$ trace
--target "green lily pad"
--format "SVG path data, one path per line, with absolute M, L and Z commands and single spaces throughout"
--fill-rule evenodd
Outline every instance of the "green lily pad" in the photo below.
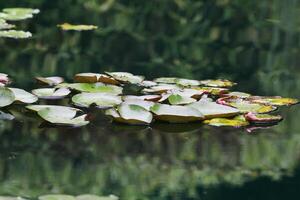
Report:
M 159 100 L 161 97 L 161 95 L 144 95 L 140 96 L 130 95 L 125 95 L 127 96 L 124 96 L 121 98 L 125 101 L 130 100 L 140 100 L 151 101 L 155 102 Z
M 80 195 L 76 197 L 76 200 L 116 200 L 120 199 L 118 197 L 113 195 L 105 196 L 100 196 L 88 194 L 82 194 L 84 195 Z
M 40 200 L 76 200 L 76 198 L 74 196 L 62 194 L 48 194 L 50 195 L 46 195 L 40 196 L 37 198 Z
M 2 10 L 4 11 L 0 13 L 0 18 L 5 19 L 3 20 L 13 21 L 17 21 L 24 20 L 30 18 L 32 18 L 34 14 L 38 14 L 40 11 L 38 9 L 24 8 L 6 8 Z
M 197 100 L 196 99 L 200 99 L 204 92 L 199 90 L 191 89 L 183 88 L 185 89 L 179 89 L 181 90 L 176 89 L 170 90 L 166 92 L 161 95 L 162 96 L 160 100 L 159 98 L 159 102 L 162 102 L 166 100 L 172 95 L 178 95 L 184 98 L 191 103 L 196 101 Z M 188 104 L 186 103 L 180 103 L 183 104 Z M 196 100 L 191 100 L 193 99 L 192 98 L 195 99 Z M 172 104 L 170 101 L 169 102 Z M 174 104 L 176 104 L 175 102 Z
M 169 103 L 172 105 L 184 105 L 189 104 L 197 101 L 196 100 L 196 99 L 189 97 L 182 96 L 178 94 L 173 94 L 169 96 L 168 99 Z
M 214 119 L 205 120 L 204 123 L 212 126 L 224 126 L 239 127 L 246 126 L 250 124 L 246 121 L 239 120 L 235 119 L 219 118 L 212 118 Z
M 74 78 L 75 81 L 81 83 L 92 83 L 101 82 L 107 84 L 118 85 L 119 83 L 118 81 L 113 78 L 109 76 L 104 74 L 92 73 L 78 73 L 80 74 L 76 74 Z
M 187 87 L 192 86 L 196 86 L 200 85 L 200 82 L 198 80 L 182 79 L 177 79 L 176 78 L 175 83 L 181 86 Z
M 36 102 L 38 100 L 37 96 L 34 95 L 22 89 L 16 88 L 9 88 L 14 94 L 15 98 L 15 102 L 16 101 L 29 104 L 32 103 Z
M 135 125 L 144 125 L 149 124 L 152 122 L 152 118 L 153 118 L 152 114 L 144 108 L 138 105 L 129 104 L 125 103 L 123 103 L 117 107 L 117 110 L 113 108 L 106 111 L 106 115 L 112 116 L 114 120 L 118 122 L 130 124 Z
M 6 29 L 10 29 L 15 28 L 15 25 L 9 24 L 4 20 L 0 18 L 0 30 Z
M 8 113 L 7 113 L 0 111 L 0 120 L 13 120 L 15 118 L 12 114 Z M 0 199 L 1 200 L 1 196 Z
M 92 25 L 75 25 L 67 23 L 63 23 L 63 24 L 56 25 L 59 27 L 63 30 L 66 31 L 71 31 L 69 30 L 76 31 L 85 31 L 98 29 L 98 26 Z
M 150 108 L 156 103 L 149 101 L 148 101 L 137 99 L 131 99 L 133 100 L 128 100 L 124 101 L 125 104 L 129 104 L 136 105 L 140 106 L 149 111 L 150 111 Z
M 77 112 L 72 109 L 66 109 L 69 107 L 67 107 L 62 111 L 61 109 L 57 109 L 57 107 L 47 107 L 49 108 L 45 108 L 38 111 L 38 115 L 45 120 L 53 124 L 58 125 L 70 126 L 74 127 L 78 127 L 86 125 L 90 122 L 86 120 L 87 115 L 86 114 L 76 117 Z
M 33 35 L 29 32 L 20 31 L 14 30 L 10 30 L 6 31 L 0 31 L 0 38 L 3 37 L 12 38 L 19 39 L 23 39 L 31 37 Z
M 39 88 L 41 89 L 35 89 L 31 92 L 39 98 L 44 99 L 61 99 L 65 97 L 70 94 L 71 91 L 69 89 L 65 88 Z
M 152 87 L 158 85 L 156 82 L 152 81 L 149 81 L 145 80 L 140 83 L 139 84 L 140 86 L 145 87 Z
M 258 114 L 249 112 L 249 113 L 246 114 L 245 117 L 247 120 L 253 123 L 276 123 L 282 120 L 283 119 L 282 116 L 278 115 L 261 114 Z
M 267 104 L 265 105 L 280 106 L 287 106 L 294 105 L 300 102 L 299 101 L 299 100 L 291 98 L 285 98 L 276 96 L 274 97 L 267 97 L 253 96 L 249 98 L 249 101 L 256 103 Z
M 186 106 L 194 108 L 196 109 L 204 115 L 205 119 L 217 118 L 230 117 L 234 116 L 239 114 L 240 112 L 238 109 L 227 106 L 204 100 L 200 100 L 200 101 L 188 105 Z
M 73 115 L 75 116 L 77 112 L 82 112 L 82 110 L 76 108 L 64 106 L 52 105 L 30 105 L 25 107 L 28 108 L 26 109 L 37 112 L 45 108 L 49 108 L 53 109 L 52 108 L 56 110 L 61 110 L 61 112 L 71 113 L 70 112 L 71 109 L 75 114 Z
M 203 114 L 198 111 L 197 109 L 185 106 L 179 106 L 160 104 L 154 104 L 156 105 L 152 106 L 150 110 L 153 112 L 156 119 L 173 123 L 181 123 L 204 120 L 204 118 Z
M 37 77 L 35 78 L 38 82 L 46 85 L 53 86 L 57 85 L 63 82 L 65 80 L 62 77 L 54 76 L 50 77 Z
M 157 78 L 152 81 L 159 83 L 174 84 L 177 82 L 175 81 L 179 78 L 173 77 L 159 77 L 161 78 Z
M 141 83 L 144 79 L 144 77 L 142 76 L 137 76 L 127 72 L 104 72 L 108 75 L 114 78 L 114 79 L 123 83 L 128 83 L 137 84 Z
M 168 84 L 161 84 L 159 85 L 148 88 L 143 89 L 142 92 L 145 93 L 150 93 L 161 94 L 167 92 L 171 90 L 177 90 L 182 89 L 176 85 Z
M 95 104 L 100 108 L 106 108 L 113 107 L 122 103 L 121 97 L 119 96 L 107 94 L 99 93 L 80 93 L 82 94 L 78 94 L 72 97 L 72 102 L 76 105 L 84 107 L 88 107 L 93 104 Z
M 58 87 L 67 87 L 81 92 L 100 93 L 113 94 L 117 95 L 122 94 L 122 92 L 123 88 L 118 86 L 112 85 L 106 85 L 102 83 L 72 83 L 70 84 L 59 84 Z
M 241 92 L 231 92 L 224 94 L 221 96 L 228 97 L 232 97 L 247 98 L 251 96 L 251 95 L 247 93 Z
M 237 84 L 228 80 L 224 80 L 220 79 L 216 80 L 212 80 L 208 79 L 210 80 L 204 80 L 200 81 L 201 84 L 206 86 L 213 87 L 231 87 Z
M 273 106 L 269 105 L 265 105 L 257 103 L 255 103 L 236 97 L 225 97 L 223 98 L 219 98 L 217 101 L 217 103 L 224 105 L 233 106 L 231 107 L 237 108 L 240 112 L 245 113 L 251 112 L 258 113 L 267 113 L 276 110 L 277 108 Z
M 193 89 L 199 90 L 203 92 L 208 93 L 210 94 L 219 96 L 227 93 L 228 91 L 228 89 L 227 88 L 211 87 L 193 87 Z
M 0 200 L 27 200 L 23 198 L 22 197 L 18 197 L 6 196 L 0 196 Z

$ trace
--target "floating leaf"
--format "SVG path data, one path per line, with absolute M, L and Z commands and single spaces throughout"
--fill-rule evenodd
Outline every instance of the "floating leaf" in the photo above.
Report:
M 5 196 L 0 196 L 0 200 L 27 200 L 21 197 L 17 197 Z
M 12 115 L 11 114 L 0 111 L 0 120 L 13 120 L 15 117 Z M 0 199 L 1 200 L 1 196 Z
M 239 114 L 240 111 L 238 109 L 223 105 L 217 104 L 217 103 L 204 100 L 200 100 L 200 101 L 190 104 L 188 106 L 196 109 L 204 115 L 205 119 L 218 118 L 227 117 L 231 117 L 236 115 Z
M 98 107 L 103 108 L 107 108 L 115 106 L 120 104 L 122 101 L 120 96 L 113 95 L 100 93 L 80 93 L 82 94 L 78 94 L 72 97 L 72 102 L 76 105 L 84 107 L 88 107 L 92 104 L 96 104 L 97 106 Z
M 119 82 L 113 78 L 109 76 L 104 74 L 92 73 L 78 73 L 80 74 L 76 74 L 74 78 L 75 81 L 81 83 L 93 83 L 100 82 L 108 84 L 117 85 L 119 84 Z
M 45 84 L 50 86 L 54 86 L 59 84 L 63 82 L 65 80 L 62 77 L 54 76 L 50 77 L 36 77 L 36 80 L 40 83 Z
M 5 8 L 4 7 L 3 12 L 14 15 L 18 15 L 33 14 L 37 14 L 41 11 L 39 9 L 25 8 Z
M 267 104 L 265 105 L 280 106 L 288 106 L 293 105 L 299 103 L 299 100 L 291 98 L 284 98 L 276 96 L 274 97 L 267 97 L 253 96 L 249 98 L 249 101 L 256 103 Z
M 88 194 L 83 194 L 85 195 L 80 195 L 76 197 L 76 200 L 118 200 L 119 198 L 113 195 L 105 196 L 107 197 L 94 195 Z
M 77 127 L 83 126 L 88 124 L 90 122 L 86 120 L 86 114 L 78 117 L 76 117 L 74 116 L 78 113 L 72 109 L 67 109 L 68 107 L 65 108 L 63 112 L 61 109 L 57 109 L 57 107 L 47 107 L 49 108 L 44 108 L 38 111 L 38 115 L 45 120 L 53 124 L 60 125 L 70 126 Z
M 192 86 L 196 86 L 200 85 L 200 82 L 197 80 L 183 79 L 176 79 L 175 82 L 177 84 L 185 87 Z
M 228 89 L 226 88 L 210 87 L 193 87 L 193 89 L 199 90 L 203 92 L 208 93 L 210 94 L 219 96 L 224 94 L 228 92 Z
M 30 106 L 26 106 L 26 108 L 32 111 L 33 111 L 37 112 L 45 108 L 49 108 L 53 109 L 52 108 L 56 110 L 61 110 L 61 112 L 71 113 L 70 112 L 71 109 L 75 115 L 73 116 L 75 116 L 77 112 L 82 112 L 81 110 L 76 108 L 64 106 L 52 105 L 28 105 Z
M 15 96 L 13 92 L 7 88 L 3 87 L 0 87 L 0 107 L 4 107 L 9 105 L 13 103 L 15 99 Z
M 201 84 L 206 86 L 213 87 L 231 87 L 237 84 L 228 80 L 224 80 L 220 79 L 217 80 L 206 80 L 200 81 Z
M 123 83 L 129 83 L 136 84 L 141 83 L 144 79 L 144 77 L 142 76 L 137 76 L 127 72 L 105 72 L 105 73 L 114 78 L 114 79 Z
M 213 118 L 213 119 L 203 121 L 205 122 L 203 123 L 213 126 L 225 126 L 240 127 L 249 125 L 250 124 L 246 121 L 239 120 L 235 119 L 217 118 Z
M 40 200 L 76 200 L 76 198 L 74 196 L 62 194 L 48 194 L 50 195 L 46 195 L 40 196 L 37 198 Z
M 217 103 L 224 105 L 232 106 L 232 107 L 236 108 L 241 111 L 239 112 L 245 113 L 249 112 L 260 113 L 267 113 L 276 110 L 276 107 L 268 105 L 259 104 L 257 103 L 253 103 L 243 99 L 236 97 L 225 97 L 223 98 L 219 98 L 217 101 Z
M 39 98 L 44 99 L 61 99 L 65 97 L 70 94 L 71 91 L 69 89 L 65 88 L 39 88 L 41 89 L 35 89 L 31 92 Z
M 9 24 L 4 20 L 0 18 L 0 30 L 6 29 L 10 29 L 15 28 L 15 25 Z
M 230 92 L 225 94 L 224 94 L 221 96 L 228 97 L 233 97 L 246 98 L 252 96 L 250 94 L 242 92 Z
M 56 25 L 59 27 L 63 30 L 68 31 L 72 30 L 73 31 L 85 31 L 98 29 L 98 26 L 92 25 L 74 25 L 67 23 L 63 23 L 65 24 Z
M 159 77 L 161 78 L 157 78 L 152 81 L 159 83 L 174 84 L 177 82 L 175 81 L 179 78 L 173 77 Z
M 24 103 L 28 103 L 28 104 L 36 102 L 39 99 L 36 96 L 22 89 L 16 88 L 8 88 L 14 93 L 15 99 L 15 101 L 18 101 Z
M 122 94 L 122 92 L 123 88 L 113 85 L 106 85 L 102 83 L 74 83 L 70 84 L 61 84 L 57 86 L 60 87 L 68 87 L 75 90 L 82 92 L 99 93 L 115 94 L 116 95 Z
M 204 117 L 202 113 L 201 113 L 196 109 L 190 107 L 182 106 L 174 106 L 162 104 L 155 104 L 155 105 L 151 107 L 151 111 L 155 114 L 155 118 L 162 121 L 165 121 L 173 123 L 182 123 L 186 122 L 199 121 L 203 119 Z
M 145 80 L 140 83 L 139 84 L 140 86 L 145 87 L 152 87 L 157 85 L 157 83 L 153 81 L 149 81 Z
M 258 114 L 250 112 L 246 114 L 245 117 L 247 120 L 253 123 L 276 123 L 282 120 L 283 119 L 282 116 L 278 115 L 261 114 Z
M 161 97 L 161 95 L 144 95 L 140 96 L 130 95 L 126 95 L 128 96 L 123 96 L 123 100 L 125 101 L 130 100 L 140 100 L 151 101 L 155 102 L 159 100 Z
M 170 90 L 177 90 L 182 89 L 176 85 L 166 84 L 162 84 L 160 85 L 155 86 L 148 88 L 146 88 L 141 91 L 144 93 L 155 93 L 159 94 L 167 92 Z
M 20 31 L 14 30 L 9 30 L 7 31 L 0 31 L 0 37 L 5 37 L 9 38 L 22 39 L 31 37 L 33 35 L 29 32 Z
M 136 105 L 140 106 L 149 111 L 151 107 L 156 103 L 149 101 L 148 101 L 137 99 L 131 99 L 133 100 L 128 100 L 124 101 L 125 104 L 129 104 Z
M 176 94 L 173 94 L 169 96 L 168 99 L 169 103 L 172 105 L 182 105 L 189 104 L 197 101 L 195 100 L 197 99 L 190 98 L 192 97 L 187 97 Z

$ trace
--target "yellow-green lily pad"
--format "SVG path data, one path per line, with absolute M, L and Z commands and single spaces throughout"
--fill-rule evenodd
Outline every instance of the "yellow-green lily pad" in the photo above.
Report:
M 50 194 L 46 195 L 40 196 L 39 195 L 38 200 L 76 200 L 76 198 L 74 196 L 62 194 Z
M 98 26 L 92 25 L 75 25 L 67 23 L 63 23 L 63 24 L 56 25 L 59 27 L 63 30 L 66 31 L 71 31 L 69 30 L 76 31 L 85 31 L 98 29 Z
M 119 96 L 109 94 L 97 93 L 81 93 L 72 97 L 72 101 L 75 105 L 84 107 L 88 107 L 93 104 L 100 108 L 108 108 L 113 107 L 122 103 L 121 97 Z
M 249 125 L 250 124 L 246 121 L 239 120 L 235 119 L 219 118 L 212 118 L 214 119 L 205 120 L 204 123 L 212 126 L 219 126 L 217 127 L 223 126 L 240 127 Z
M 196 102 L 197 100 L 193 98 L 179 95 L 180 94 L 171 94 L 168 98 L 169 103 L 172 105 L 184 105 Z
M 126 72 L 105 72 L 105 73 L 113 78 L 118 81 L 124 83 L 138 84 L 142 82 L 144 79 L 144 77 L 142 76 L 133 75 L 133 74 Z
M 104 196 L 100 196 L 88 194 L 84 194 L 82 195 L 76 196 L 76 200 L 119 200 L 119 198 L 118 197 L 114 195 Z
M 250 97 L 249 99 L 251 102 L 264 104 L 268 105 L 277 106 L 287 106 L 294 105 L 300 102 L 298 101 L 300 100 L 291 98 L 275 97 L 266 97 L 252 96 L 254 97 Z
M 112 85 L 106 85 L 102 83 L 70 83 L 68 84 L 59 84 L 58 87 L 67 87 L 81 92 L 100 93 L 114 94 L 117 95 L 122 94 L 122 92 L 123 88 L 118 86 Z
M 210 80 L 204 80 L 200 81 L 201 84 L 205 86 L 214 87 L 231 87 L 237 84 L 228 80 L 222 79 L 213 80 L 209 79 Z
M 33 35 L 29 32 L 14 30 L 8 30 L 6 31 L 0 31 L 0 38 L 3 37 L 18 39 L 23 39 L 28 38 L 32 36 Z

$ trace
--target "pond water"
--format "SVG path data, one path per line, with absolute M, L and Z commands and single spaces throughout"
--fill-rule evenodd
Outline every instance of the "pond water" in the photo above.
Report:
M 33 38 L 26 40 L 17 40 L 0 38 L 0 73 L 8 73 L 14 81 L 13 86 L 29 91 L 37 87 L 34 83 L 34 76 L 63 76 L 68 81 L 72 80 L 74 74 L 81 72 L 127 71 L 150 78 L 162 76 L 178 76 L 183 78 L 204 79 L 228 78 L 239 83 L 235 90 L 260 95 L 281 95 L 287 97 L 300 98 L 299 93 L 300 82 L 299 59 L 300 48 L 298 11 L 300 6 L 296 0 L 272 0 L 271 3 L 260 1 L 243 2 L 222 0 L 212 1 L 143 1 L 103 1 L 86 0 L 62 1 L 31 0 L 25 1 L 10 0 L 0 2 L 0 7 L 29 7 L 41 9 L 41 13 L 32 19 L 16 23 L 17 28 L 32 32 Z M 0 120 L 0 196 L 20 196 L 30 199 L 46 194 L 77 194 L 116 195 L 122 200 L 205 200 L 228 199 L 235 200 L 300 199 L 300 112 L 299 105 L 282 108 L 278 111 L 285 119 L 277 125 L 270 127 L 224 128 L 193 123 L 185 124 L 156 123 L 150 126 L 130 126 L 113 123 L 98 110 L 87 110 L 92 120 L 90 124 L 81 128 L 51 127 L 36 116 L 25 111 L 24 106 L 15 105 L 10 110 L 16 119 L 9 121 Z M 64 32 L 55 26 L 65 22 L 99 25 L 99 30 L 83 32 Z M 69 104 L 69 99 L 49 102 L 52 104 Z

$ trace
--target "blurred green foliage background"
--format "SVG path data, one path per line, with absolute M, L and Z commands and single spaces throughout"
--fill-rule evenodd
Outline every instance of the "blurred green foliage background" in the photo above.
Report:
M 300 87 L 299 79 L 300 71 L 299 65 L 300 43 L 300 2 L 296 0 L 270 0 L 266 1 L 256 0 L 111 0 L 23 0 L 0 1 L 0 8 L 11 7 L 26 7 L 39 8 L 42 12 L 33 19 L 18 23 L 18 28 L 33 31 L 34 37 L 29 40 L 21 40 L 0 39 L 1 48 L 0 53 L 0 70 L 10 74 L 23 84 L 27 83 L 32 76 L 41 75 L 61 75 L 70 78 L 77 72 L 127 71 L 138 74 L 145 75 L 150 78 L 161 76 L 177 76 L 196 79 L 213 78 L 226 78 L 239 82 L 245 90 L 251 91 L 260 88 L 264 94 L 275 94 L 282 91 L 286 95 L 292 95 L 293 90 Z M 80 24 L 92 24 L 100 26 L 100 30 L 87 32 L 64 32 L 58 29 L 56 25 L 65 22 Z

